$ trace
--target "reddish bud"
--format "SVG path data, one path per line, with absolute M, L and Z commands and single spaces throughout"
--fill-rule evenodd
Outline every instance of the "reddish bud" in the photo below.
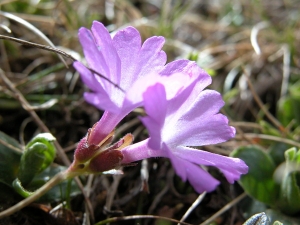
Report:
M 79 143 L 75 151 L 74 156 L 75 160 L 79 162 L 84 162 L 92 158 L 95 154 L 100 148 L 99 146 L 95 145 L 90 145 L 87 143 L 87 139 L 85 136 Z
M 123 159 L 123 155 L 121 151 L 117 150 L 105 150 L 105 151 L 101 153 L 95 157 L 91 160 L 88 167 L 89 167 L 90 172 L 95 173 L 103 172 L 106 171 L 110 170 L 115 169 L 120 166 L 121 166 L 121 162 Z

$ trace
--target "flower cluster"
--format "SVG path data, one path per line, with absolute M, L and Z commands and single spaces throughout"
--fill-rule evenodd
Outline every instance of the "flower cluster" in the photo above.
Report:
M 187 60 L 178 60 L 166 64 L 166 55 L 162 48 L 164 41 L 163 37 L 149 37 L 143 44 L 139 33 L 133 26 L 117 32 L 113 38 L 100 22 L 94 22 L 91 31 L 85 28 L 79 29 L 79 37 L 89 69 L 80 62 L 75 62 L 74 66 L 80 74 L 83 81 L 91 91 L 84 94 L 86 101 L 104 111 L 102 118 L 90 129 L 86 137 L 81 140 L 74 154 L 74 161 L 70 169 L 72 171 L 82 171 L 92 173 L 103 172 L 115 169 L 123 165 L 147 158 L 154 157 L 165 157 L 169 158 L 176 172 L 184 181 L 188 180 L 197 192 L 210 191 L 215 189 L 219 182 L 200 166 L 213 166 L 219 168 L 231 184 L 243 174 L 247 173 L 248 166 L 240 159 L 227 157 L 189 147 L 193 146 L 202 146 L 223 142 L 235 136 L 235 129 L 228 125 L 228 119 L 218 111 L 225 105 L 219 92 L 204 89 L 211 83 L 211 77 L 194 62 Z M 115 144 L 109 145 L 113 136 L 114 129 L 121 120 L 136 107 L 144 107 L 146 116 L 140 118 L 149 132 L 149 138 L 139 143 L 131 144 L 133 140 L 132 135 L 127 135 Z M 108 79 L 103 79 L 100 74 Z

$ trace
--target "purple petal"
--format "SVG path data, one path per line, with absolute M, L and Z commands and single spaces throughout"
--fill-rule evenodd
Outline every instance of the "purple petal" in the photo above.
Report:
M 93 73 L 89 70 L 80 62 L 77 61 L 73 63 L 74 68 L 80 73 L 82 81 L 89 87 L 92 91 L 105 93 L 101 85 L 96 78 Z
M 105 110 L 109 110 L 113 112 L 118 112 L 120 107 L 122 104 L 124 98 L 124 94 L 125 93 L 121 93 L 122 97 L 117 95 L 120 90 L 116 90 L 113 95 L 109 95 L 103 88 L 99 81 L 101 78 L 97 77 L 89 70 L 82 64 L 79 62 L 74 62 L 74 64 L 73 64 L 77 71 L 81 74 L 81 78 L 83 81 L 94 93 L 90 93 L 88 92 L 84 93 L 85 100 L 89 103 L 100 109 Z
M 211 78 L 207 73 L 207 72 L 200 68 L 196 63 L 196 62 L 184 59 L 179 59 L 181 60 L 176 60 L 169 63 L 165 65 L 164 69 L 160 72 L 161 75 L 165 75 L 168 76 L 169 74 L 178 73 L 185 73 L 189 75 L 190 77 L 195 76 L 201 76 L 206 78 L 209 79 L 209 85 L 211 82 Z
M 172 131 L 173 136 L 169 136 L 170 142 L 173 142 L 178 145 L 193 146 L 200 146 L 221 143 L 227 141 L 235 136 L 235 129 L 228 125 L 228 121 L 227 117 L 221 114 L 217 114 L 208 118 L 204 118 L 201 120 L 196 120 L 195 122 L 179 121 L 177 122 L 176 127 L 169 127 L 165 132 Z
M 102 23 L 95 21 L 94 21 L 91 29 L 92 31 L 97 44 L 98 49 L 101 51 L 109 70 L 109 74 L 107 74 L 107 78 L 113 82 L 119 84 L 120 80 L 120 75 L 121 63 L 119 57 L 115 48 L 113 44 L 112 39 L 110 35 L 105 27 Z
M 193 61 L 185 60 L 177 60 L 167 64 L 164 69 L 160 72 L 161 75 L 166 76 L 170 76 L 171 74 L 178 73 L 182 73 L 186 74 L 190 77 L 189 82 L 185 82 L 184 87 L 187 88 L 191 85 L 194 80 L 197 80 L 196 87 L 193 86 L 193 88 L 196 88 L 198 94 L 206 87 L 210 84 L 212 80 L 210 76 Z
M 208 191 L 208 192 L 212 191 L 219 185 L 219 181 L 218 181 L 214 178 L 207 172 L 198 166 L 188 161 L 173 155 L 171 151 L 169 151 L 169 157 L 175 170 L 176 174 L 180 176 L 183 181 L 184 181 L 188 180 L 190 183 L 198 193 L 202 193 L 204 191 Z
M 84 98 L 86 101 L 87 102 L 93 105 L 99 109 L 104 110 L 109 109 L 109 111 L 113 112 L 117 112 L 119 111 L 119 107 L 118 107 L 112 102 L 110 98 L 105 92 L 103 93 L 95 93 L 85 92 L 84 94 Z
M 149 147 L 151 147 L 153 149 L 159 149 L 161 148 L 162 140 L 161 131 L 162 133 L 162 127 L 157 123 L 150 118 L 148 117 L 144 117 L 146 118 L 140 118 L 140 119 L 147 127 L 148 133 L 149 131 L 149 136 L 151 137 L 149 143 Z
M 128 27 L 123 30 L 117 32 L 113 39 L 113 43 L 120 58 L 121 62 L 121 76 L 122 78 L 120 82 L 121 87 L 125 90 L 127 90 L 137 78 L 137 73 L 138 69 L 136 69 L 142 65 L 138 62 L 140 57 L 139 54 L 141 47 L 141 38 L 139 33 L 134 27 Z
M 197 66 L 195 63 L 187 60 L 180 60 L 167 64 L 165 68 L 158 74 L 154 72 L 148 74 L 136 81 L 128 91 L 126 95 L 126 101 L 137 104 L 143 101 L 142 96 L 147 87 L 154 85 L 157 83 L 163 84 L 166 90 L 167 100 L 171 99 L 185 91 L 185 94 L 180 95 L 180 101 L 176 100 L 177 104 L 173 104 L 170 108 L 175 108 L 172 110 L 176 111 L 187 99 L 191 93 L 191 91 L 197 86 L 196 94 L 200 93 L 205 87 L 211 83 L 211 77 Z
M 95 40 L 90 30 L 89 30 L 85 28 L 81 28 L 80 27 L 78 36 L 83 49 L 84 54 L 90 68 L 94 69 L 96 71 L 105 76 L 109 76 L 109 69 L 103 56 L 102 53 L 96 44 Z
M 177 92 L 172 99 L 167 98 L 170 99 L 170 103 L 168 103 L 168 112 L 170 115 L 173 114 L 172 116 L 179 117 L 181 113 L 178 112 L 180 108 L 184 109 L 190 107 L 194 102 L 203 89 L 211 83 L 211 78 L 206 72 L 202 70 L 194 63 L 190 63 L 185 66 L 187 67 L 181 68 L 187 76 L 189 79 L 185 80 L 187 81 L 183 83 L 182 88 L 178 89 Z M 185 65 L 184 61 L 179 61 L 181 67 Z M 167 83 L 166 85 L 167 89 L 169 86 Z M 172 77 L 171 75 L 170 80 Z
M 123 155 L 123 158 L 122 163 L 125 164 L 138 161 L 144 159 L 154 157 L 167 157 L 167 153 L 165 151 L 161 150 L 154 150 L 148 147 L 148 143 L 149 139 L 146 139 L 146 140 L 130 145 L 121 150 Z
M 168 149 L 166 151 L 168 155 L 168 157 L 172 163 L 174 169 L 176 173 L 181 178 L 184 183 L 186 181 L 188 177 L 186 169 L 186 161 L 181 159 L 178 157 L 176 157 L 168 147 L 168 146 L 165 145 L 167 144 L 163 144 L 164 148 Z
M 170 74 L 184 72 L 184 73 L 188 72 L 193 68 L 196 63 L 193 61 L 182 59 L 178 60 L 176 60 L 169 63 L 165 65 L 164 69 L 159 73 L 162 75 L 169 76 Z
M 219 113 L 220 109 L 224 106 L 224 102 L 220 93 L 217 92 L 212 90 L 205 90 L 200 93 L 194 98 L 192 102 L 191 100 L 189 107 L 187 104 L 186 106 L 182 111 L 183 117 L 182 115 L 182 120 L 189 121 L 193 121 L 198 118 L 202 117 L 204 118 Z
M 164 66 L 166 62 L 167 57 L 165 52 L 160 49 L 164 46 L 165 39 L 162 37 L 158 37 L 154 36 L 149 38 L 145 40 L 140 51 L 140 54 L 139 63 L 141 66 L 141 68 L 139 72 L 139 77 L 145 76 L 146 75 L 154 71 L 157 72 L 161 70 Z
M 89 143 L 92 144 L 99 144 L 109 133 L 115 129 L 117 125 L 129 112 L 127 112 L 124 110 L 125 111 L 120 111 L 120 112 L 116 114 L 108 111 L 105 111 L 103 115 L 94 128 L 94 129 L 89 138 Z
M 178 143 L 178 145 L 199 146 L 218 143 L 223 142 L 235 136 L 235 128 L 228 126 L 228 121 L 226 117 L 220 114 L 217 114 L 222 106 L 224 105 L 221 95 L 217 92 L 209 90 L 204 90 L 193 100 L 189 97 L 190 100 L 188 105 L 185 101 L 179 109 L 178 109 L 173 113 L 179 116 L 173 116 L 172 121 L 169 121 L 164 131 L 169 133 L 170 142 Z M 176 101 L 179 99 L 172 99 L 169 104 L 178 104 Z M 169 132 L 169 130 L 173 130 L 176 126 L 176 132 Z
M 150 116 L 159 126 L 163 126 L 164 125 L 164 121 L 166 114 L 167 104 L 165 104 L 166 102 L 166 94 L 165 89 L 163 85 L 159 83 L 155 85 L 148 88 L 143 95 L 144 102 L 144 106 L 146 111 Z M 155 115 L 156 116 L 151 116 L 151 115 Z
M 154 73 L 150 73 L 136 81 L 128 91 L 126 94 L 126 100 L 129 102 L 138 104 L 142 102 L 143 100 L 142 96 L 144 92 L 145 92 L 147 88 L 156 84 L 159 83 L 163 85 L 166 91 L 166 97 L 167 99 L 171 99 L 185 88 L 186 84 L 193 82 L 193 78 L 192 78 L 185 73 L 178 73 L 170 74 L 170 76 L 161 76 L 160 74 L 156 73 L 152 72 Z
M 230 183 L 232 183 L 237 180 L 240 179 L 241 174 L 246 174 L 248 171 L 248 166 L 241 160 L 237 158 L 226 157 L 221 155 L 216 154 L 204 151 L 186 147 L 182 147 L 180 146 L 173 150 L 174 155 L 195 164 L 210 166 L 213 166 L 219 168 L 225 176 Z
M 146 125 L 151 138 L 149 144 L 150 147 L 154 149 L 160 149 L 161 147 L 161 142 L 162 136 L 161 132 L 164 125 L 166 114 L 167 107 L 166 100 L 166 95 L 164 87 L 162 84 L 156 84 L 155 86 L 149 87 L 143 96 L 144 100 L 144 104 L 145 110 L 148 115 L 147 117 L 141 118 L 141 121 Z
M 213 177 L 206 171 L 199 166 L 195 165 L 191 163 L 185 163 L 185 168 L 187 172 L 188 180 L 190 183 L 198 193 L 201 193 L 205 191 L 210 192 L 215 190 L 216 188 L 220 183 L 220 182 Z

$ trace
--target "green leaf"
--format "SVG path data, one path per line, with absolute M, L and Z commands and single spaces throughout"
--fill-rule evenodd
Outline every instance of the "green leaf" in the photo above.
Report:
M 244 147 L 241 147 L 232 152 L 231 156 L 239 158 L 245 161 L 249 168 L 248 174 L 243 175 L 239 181 L 242 186 L 247 193 L 254 198 L 266 204 L 270 205 L 274 205 L 276 204 L 279 192 L 279 186 L 273 179 L 273 173 L 275 169 L 275 165 L 273 161 L 270 156 L 257 146 L 248 146 Z
M 56 139 L 50 134 L 46 133 L 44 134 L 39 134 L 34 138 L 27 144 L 24 152 L 21 158 L 20 167 L 18 175 L 18 179 L 20 180 L 22 186 L 26 187 L 30 183 L 34 176 L 38 174 L 48 167 L 53 161 L 55 157 L 56 150 L 52 142 Z
M 280 196 L 279 208 L 285 213 L 289 215 L 291 215 L 295 214 L 300 211 L 300 170 L 299 166 L 300 162 L 300 151 L 295 148 L 290 148 L 292 149 L 288 149 L 285 153 L 286 162 L 284 165 L 284 172 L 282 176 Z
M 42 151 L 45 156 L 45 160 L 41 168 L 41 170 L 43 170 L 47 168 L 53 161 L 56 155 L 56 151 L 53 141 L 55 141 L 55 137 L 51 136 L 53 135 L 49 133 L 43 133 L 39 134 L 30 141 L 26 146 L 25 150 L 31 147 L 35 144 L 37 143 L 41 143 L 45 145 L 47 147 L 47 151 Z
M 276 143 L 271 145 L 268 150 L 271 157 L 276 165 L 277 166 L 285 161 L 285 151 L 289 148 L 291 147 L 284 143 L 279 142 L 281 143 Z
M 18 175 L 18 179 L 19 179 L 23 186 L 25 186 L 30 183 L 34 176 L 42 171 L 42 167 L 45 160 L 45 156 L 42 151 L 47 151 L 47 146 L 41 143 L 36 143 L 33 145 L 28 149 L 24 152 L 21 158 L 20 166 Z
M 279 208 L 280 208 L 282 212 L 286 213 L 288 215 L 293 215 L 300 211 L 300 191 L 299 187 L 300 179 L 300 173 L 296 171 L 295 172 L 291 172 L 283 181 L 281 185 L 280 201 Z
M 17 178 L 13 181 L 12 185 L 14 190 L 20 195 L 25 198 L 26 198 L 33 194 L 34 192 L 27 191 L 22 185 L 21 181 Z
M 7 185 L 11 186 L 12 181 L 16 178 L 18 172 L 19 164 L 21 156 L 21 148 L 18 142 L 4 133 L 0 131 L 0 141 L 1 139 L 0 146 L 0 182 L 1 182 Z M 16 150 L 20 148 L 20 151 Z

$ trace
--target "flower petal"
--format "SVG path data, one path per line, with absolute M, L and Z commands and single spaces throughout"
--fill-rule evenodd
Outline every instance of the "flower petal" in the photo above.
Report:
M 126 164 L 144 159 L 152 157 L 166 157 L 168 156 L 166 152 L 163 150 L 154 150 L 148 147 L 148 143 L 149 139 L 147 139 L 145 140 L 128 146 L 121 150 L 123 155 L 123 159 L 121 163 Z
M 93 69 L 104 76 L 109 76 L 109 69 L 102 53 L 96 44 L 94 37 L 90 30 L 89 30 L 85 28 L 80 28 L 78 34 L 80 42 L 82 46 L 85 57 L 88 63 L 89 67 Z
M 166 65 L 164 69 L 158 73 L 153 72 L 146 75 L 136 81 L 128 91 L 126 95 L 127 101 L 133 104 L 138 104 L 143 101 L 142 96 L 147 87 L 154 85 L 157 83 L 163 84 L 166 90 L 166 94 L 168 101 L 178 95 L 186 89 L 186 93 L 180 96 L 180 102 L 178 99 L 176 100 L 177 104 L 173 104 L 172 108 L 176 111 L 186 100 L 190 94 L 193 89 L 197 86 L 197 92 L 195 93 L 200 93 L 203 89 L 211 83 L 211 77 L 204 71 L 199 68 L 196 63 L 186 60 L 177 60 Z
M 187 147 L 184 147 L 180 146 L 173 150 L 174 155 L 195 164 L 210 166 L 213 166 L 220 169 L 230 183 L 232 183 L 240 178 L 241 174 L 246 174 L 248 171 L 248 166 L 241 160 L 237 158 L 227 157 L 221 155 L 208 152 Z
M 110 109 L 111 112 L 114 112 L 119 111 L 119 108 L 113 103 L 109 97 L 105 92 L 103 93 L 99 93 L 101 92 L 95 93 L 85 92 L 84 95 L 85 100 L 89 103 L 93 105 L 99 109 L 106 110 L 106 109 Z
M 92 72 L 84 66 L 81 62 L 77 61 L 73 63 L 74 68 L 80 73 L 82 81 L 93 91 L 98 92 L 106 93 L 103 89 L 101 84 L 98 81 Z
M 198 95 L 205 87 L 206 87 L 210 84 L 212 80 L 210 76 L 203 70 L 193 61 L 185 60 L 177 60 L 167 64 L 164 68 L 160 73 L 160 75 L 165 76 L 169 76 L 170 74 L 179 73 L 183 73 L 187 75 L 189 77 L 184 84 L 184 89 L 188 88 L 194 81 L 195 80 L 197 80 L 197 84 L 196 86 Z
M 158 83 L 148 88 L 143 95 L 144 101 L 144 106 L 146 111 L 150 116 L 159 126 L 163 126 L 164 124 L 164 119 L 166 115 L 166 111 L 167 105 L 165 104 L 160 104 L 166 102 L 166 94 L 164 86 Z M 156 115 L 152 117 L 151 115 Z
M 183 181 L 184 181 L 188 180 L 190 183 L 198 193 L 202 193 L 203 191 L 207 191 L 209 192 L 214 190 L 219 183 L 216 179 L 211 176 L 207 171 L 203 170 L 200 166 L 193 164 L 193 163 L 183 159 L 176 156 L 169 149 L 169 157 L 175 170 L 176 174 L 180 176 Z
M 205 191 L 210 192 L 215 190 L 216 188 L 220 183 L 220 182 L 213 177 L 206 171 L 199 166 L 193 164 L 188 162 L 185 163 L 185 168 L 187 172 L 188 180 L 190 183 L 198 193 L 201 193 Z
M 141 118 L 141 121 L 147 126 L 151 139 L 150 137 L 149 146 L 153 149 L 159 149 L 161 148 L 162 140 L 161 142 L 162 136 L 162 129 L 164 126 L 166 114 L 167 106 L 167 104 L 163 104 L 166 102 L 166 94 L 164 86 L 161 84 L 157 83 L 156 85 L 149 87 L 145 93 L 143 94 L 145 111 L 148 115 L 147 117 Z
M 123 30 L 117 32 L 113 39 L 113 43 L 115 47 L 119 57 L 121 61 L 121 75 L 122 79 L 119 82 L 121 87 L 125 90 L 127 90 L 137 78 L 137 67 L 140 67 L 139 60 L 139 54 L 141 47 L 141 38 L 139 33 L 134 27 L 128 27 Z
M 167 59 L 166 54 L 165 52 L 161 50 L 163 46 L 165 41 L 164 37 L 160 37 L 154 36 L 145 40 L 140 51 L 139 65 L 143 65 L 142 66 L 139 72 L 139 77 L 141 77 L 146 75 L 154 71 L 159 71 L 163 68 L 165 64 Z
M 91 29 L 92 31 L 98 47 L 100 51 L 101 51 L 103 55 L 109 70 L 109 74 L 107 74 L 107 78 L 111 81 L 115 83 L 119 84 L 121 72 L 120 73 L 121 66 L 121 62 L 116 50 L 113 44 L 112 39 L 110 35 L 105 26 L 101 23 L 97 21 L 94 21 Z
M 168 121 L 167 125 L 171 126 L 165 128 L 166 132 L 171 129 L 177 128 L 176 134 L 170 133 L 168 139 L 172 142 L 178 143 L 178 145 L 201 146 L 209 144 L 214 144 L 218 143 L 223 142 L 231 138 L 235 135 L 235 129 L 229 126 L 228 125 L 228 121 L 226 117 L 218 113 L 220 109 L 224 104 L 221 95 L 217 92 L 210 90 L 205 90 L 195 97 L 193 101 L 190 98 L 189 105 L 184 101 L 184 107 L 182 106 L 173 113 L 179 116 L 173 116 L 172 121 Z M 174 99 L 169 102 L 170 105 L 178 99 Z M 178 104 L 177 101 L 173 104 Z
M 189 127 L 192 123 L 185 124 L 181 123 L 182 127 L 178 126 L 178 130 L 181 129 L 176 138 L 176 141 L 174 137 L 171 139 L 177 142 L 175 143 L 180 143 L 180 145 L 191 146 L 199 146 L 215 144 L 221 143 L 227 141 L 235 136 L 235 131 L 234 127 L 228 126 L 228 121 L 227 117 L 221 114 L 217 114 L 207 118 L 203 118 L 202 122 L 196 121 L 199 122 L 192 127 Z
M 90 134 L 89 141 L 90 144 L 99 144 L 110 132 L 114 130 L 117 125 L 129 112 L 123 111 L 119 113 L 114 113 L 107 111 L 105 111 L 101 118 L 95 126 L 92 133 Z
M 193 78 L 189 77 L 187 74 L 183 73 L 179 73 L 169 74 L 169 76 L 163 76 L 157 73 L 153 72 L 148 74 L 136 81 L 128 91 L 126 94 L 126 101 L 127 101 L 131 104 L 139 104 L 144 101 L 142 97 L 147 88 L 156 84 L 159 83 L 163 85 L 165 89 L 166 93 L 166 98 L 169 99 L 173 98 L 175 96 L 182 91 L 187 83 L 191 83 Z

